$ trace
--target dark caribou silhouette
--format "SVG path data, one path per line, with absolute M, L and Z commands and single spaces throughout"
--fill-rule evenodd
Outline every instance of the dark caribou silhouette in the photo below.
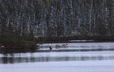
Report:
M 49 46 L 50 51 L 53 49 L 51 48 L 53 47 Z

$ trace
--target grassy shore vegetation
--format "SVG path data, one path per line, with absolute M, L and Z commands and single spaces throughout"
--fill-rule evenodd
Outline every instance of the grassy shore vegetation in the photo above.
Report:
M 29 52 L 27 51 L 31 52 L 36 50 L 36 43 L 33 41 L 34 39 L 33 35 L 28 35 L 24 36 L 26 35 L 21 35 L 17 32 L 1 32 L 0 37 L 0 51 L 3 52 L 7 53 L 8 52 Z

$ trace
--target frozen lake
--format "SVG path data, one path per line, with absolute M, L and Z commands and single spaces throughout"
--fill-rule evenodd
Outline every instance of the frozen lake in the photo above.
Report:
M 47 44 L 41 44 L 39 49 L 37 49 L 43 52 L 26 53 L 22 53 L 4 54 L 0 54 L 0 72 L 114 72 L 114 50 L 113 52 L 114 47 L 114 43 L 67 43 L 69 44 L 61 43 L 56 43 L 50 44 L 51 43 Z M 52 48 L 52 50 L 49 49 L 49 46 L 53 47 Z M 81 50 L 86 49 L 88 50 L 83 51 Z M 95 49 L 94 51 L 92 50 Z
M 53 51 L 108 51 L 112 50 L 110 51 L 114 50 L 114 43 L 112 42 L 105 42 L 99 43 L 101 42 L 97 43 L 92 42 L 94 43 L 87 43 L 83 42 L 85 43 L 50 43 L 38 44 L 39 48 L 37 49 L 40 51 L 44 51 L 42 50 L 46 51 L 47 50 L 48 51 L 50 47 L 51 47 Z

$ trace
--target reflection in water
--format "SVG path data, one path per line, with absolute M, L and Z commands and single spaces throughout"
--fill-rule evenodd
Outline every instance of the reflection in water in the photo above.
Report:
M 103 60 L 114 59 L 114 56 L 72 56 L 74 57 L 66 56 L 61 57 L 63 56 L 58 57 L 60 56 L 54 57 L 46 56 L 34 57 L 32 53 L 30 55 L 32 56 L 28 57 L 20 57 L 22 56 L 18 57 L 20 56 L 16 57 L 15 58 L 14 54 L 3 54 L 2 58 L 1 56 L 0 59 L 0 63 L 6 64 L 11 63 L 20 63 L 33 62 L 44 62 L 57 61 L 80 61 L 93 60 Z

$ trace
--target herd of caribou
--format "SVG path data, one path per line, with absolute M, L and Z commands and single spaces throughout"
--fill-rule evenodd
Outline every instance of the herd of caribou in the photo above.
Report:
M 67 43 L 63 43 L 65 44 L 61 44 L 51 45 L 44 46 L 47 48 L 49 48 L 49 50 L 52 50 L 54 48 L 58 49 L 59 48 L 65 48 L 69 45 Z M 43 44 L 38 44 L 38 46 L 43 46 Z

